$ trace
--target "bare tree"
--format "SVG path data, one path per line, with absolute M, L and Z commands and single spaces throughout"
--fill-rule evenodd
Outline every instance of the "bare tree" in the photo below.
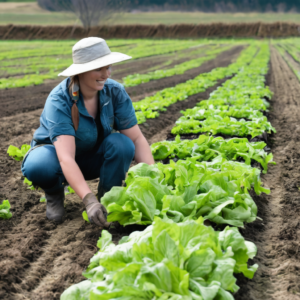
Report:
M 89 30 L 93 26 L 97 26 L 101 20 L 102 21 L 110 19 L 115 13 L 120 12 L 126 9 L 127 4 L 127 0 L 38 0 L 38 3 L 42 8 L 53 11 L 70 11 L 76 14 L 76 15 L 81 21 L 84 27 Z

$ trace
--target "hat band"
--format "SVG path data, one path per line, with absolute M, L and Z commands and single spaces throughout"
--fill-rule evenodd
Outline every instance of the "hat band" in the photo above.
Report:
M 111 52 L 108 46 L 104 40 L 103 42 L 95 44 L 91 46 L 84 48 L 79 49 L 74 51 L 72 55 L 73 57 L 73 63 L 76 64 L 83 64 L 94 60 L 106 55 L 110 54 Z

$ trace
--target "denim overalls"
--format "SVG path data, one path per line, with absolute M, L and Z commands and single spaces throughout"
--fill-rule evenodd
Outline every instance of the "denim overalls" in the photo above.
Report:
M 24 159 L 22 165 L 22 174 L 36 185 L 42 188 L 48 193 L 54 193 L 62 189 L 65 179 L 60 166 L 53 143 L 59 135 L 70 135 L 75 137 L 76 149 L 75 159 L 86 180 L 96 179 L 100 177 L 101 185 L 105 190 L 109 190 L 113 186 L 120 186 L 134 156 L 134 152 L 135 148 L 133 142 L 127 137 L 120 133 L 112 133 L 115 129 L 119 131 L 130 128 L 137 124 L 137 120 L 133 106 L 130 98 L 122 85 L 111 79 L 107 79 L 103 89 L 99 92 L 100 118 L 103 128 L 104 139 L 98 150 L 94 149 L 97 139 L 97 128 L 94 118 L 87 113 L 81 93 L 77 103 L 79 114 L 79 127 L 75 133 L 71 116 L 71 109 L 73 101 L 69 94 L 68 87 L 71 78 L 67 78 L 52 90 L 46 101 L 44 109 L 40 118 L 40 126 L 35 132 L 31 144 L 31 150 Z

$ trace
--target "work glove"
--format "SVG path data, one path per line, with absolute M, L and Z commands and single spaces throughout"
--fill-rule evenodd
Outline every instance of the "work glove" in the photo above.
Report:
M 101 227 L 109 227 L 111 223 L 107 222 L 107 212 L 105 207 L 100 203 L 98 201 L 96 197 L 93 193 L 89 193 L 83 198 L 83 202 L 86 208 L 86 211 L 90 222 L 95 224 Z

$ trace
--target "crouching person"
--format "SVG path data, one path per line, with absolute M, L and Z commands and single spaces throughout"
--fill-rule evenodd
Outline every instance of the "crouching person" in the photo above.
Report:
M 114 186 L 121 186 L 133 158 L 137 162 L 154 163 L 150 148 L 139 128 L 131 100 L 122 85 L 110 78 L 112 64 L 132 58 L 122 53 L 111 52 L 105 41 L 101 38 L 89 37 L 81 40 L 73 46 L 73 64 L 58 76 L 69 76 L 52 90 L 48 97 L 40 119 L 40 127 L 35 131 L 31 144 L 31 148 L 25 157 L 22 164 L 22 172 L 25 177 L 44 190 L 47 202 L 46 217 L 57 222 L 62 222 L 64 214 L 64 186 L 67 182 L 82 200 L 85 206 L 90 221 L 105 228 L 109 226 L 106 217 L 107 213 L 103 205 L 99 202 L 102 196 Z M 100 177 L 97 198 L 91 191 L 86 181 Z

